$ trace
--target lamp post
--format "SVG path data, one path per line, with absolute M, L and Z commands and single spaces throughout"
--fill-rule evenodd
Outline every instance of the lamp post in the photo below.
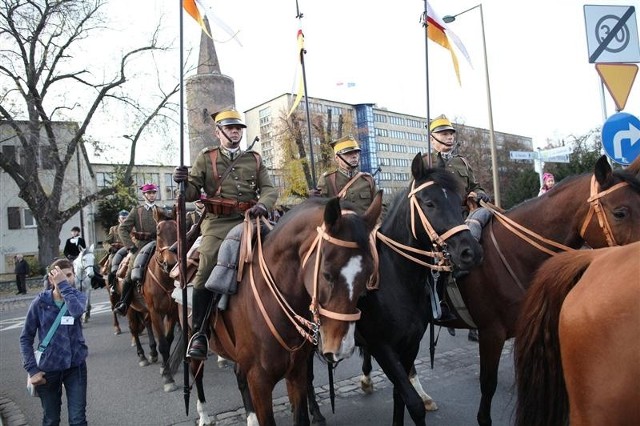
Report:
M 493 185 L 494 189 L 494 198 L 496 206 L 500 206 L 501 201 L 498 175 L 497 156 L 497 152 L 493 122 L 491 96 L 488 64 L 483 13 L 482 4 L 477 5 L 472 7 L 454 15 L 447 15 L 442 18 L 445 23 L 453 22 L 459 16 L 474 9 L 478 8 L 480 12 L 484 60 L 488 112 L 489 118 L 489 136 L 491 153 Z

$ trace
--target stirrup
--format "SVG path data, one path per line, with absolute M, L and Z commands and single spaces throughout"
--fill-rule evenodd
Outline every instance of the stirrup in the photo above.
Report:
M 191 338 L 188 345 L 187 352 L 187 357 L 196 360 L 206 360 L 208 355 L 209 343 L 208 339 L 205 333 L 200 332 L 196 332 Z M 204 348 L 201 347 L 203 343 L 199 340 L 204 338 Z

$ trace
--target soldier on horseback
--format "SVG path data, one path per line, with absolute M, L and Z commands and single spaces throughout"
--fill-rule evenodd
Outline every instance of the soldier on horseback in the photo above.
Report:
M 115 292 L 115 287 L 116 281 L 115 273 L 111 273 L 109 269 L 112 264 L 114 256 L 123 246 L 122 241 L 120 238 L 118 230 L 120 224 L 121 224 L 125 221 L 129 214 L 128 210 L 121 210 L 118 214 L 118 224 L 110 227 L 108 235 L 103 242 L 103 247 L 108 253 L 106 260 L 104 262 L 104 269 L 101 273 L 108 276 L 107 280 L 110 293 Z
M 145 203 L 132 209 L 128 214 L 127 218 L 119 225 L 118 233 L 123 245 L 129 252 L 129 265 L 126 276 L 123 283 L 123 287 L 120 302 L 113 308 L 117 313 L 124 316 L 127 311 L 133 286 L 133 281 L 131 274 L 134 268 L 134 263 L 137 251 L 156 239 L 156 221 L 154 217 L 154 211 L 158 208 L 155 203 L 158 187 L 152 183 L 148 183 L 140 187 Z M 132 234 L 136 241 L 132 240 Z
M 261 157 L 254 151 L 243 151 L 239 146 L 246 126 L 242 121 L 239 112 L 234 109 L 228 109 L 212 114 L 215 125 L 215 133 L 220 142 L 220 146 L 204 148 L 197 156 L 189 173 L 186 166 L 178 166 L 174 172 L 174 182 L 185 183 L 185 197 L 187 201 L 198 200 L 203 189 L 207 197 L 204 201 L 206 213 L 201 229 L 202 238 L 198 270 L 193 281 L 192 318 L 193 333 L 187 353 L 193 359 L 206 359 L 208 351 L 208 331 L 207 322 L 210 306 L 213 302 L 214 293 L 205 288 L 205 284 L 216 264 L 220 247 L 228 232 L 243 221 L 246 210 L 253 217 L 266 216 L 273 207 L 277 197 L 277 192 L 272 183 Z

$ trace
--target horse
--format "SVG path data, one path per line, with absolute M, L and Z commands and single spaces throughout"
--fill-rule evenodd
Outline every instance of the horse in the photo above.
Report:
M 311 198 L 288 212 L 263 239 L 260 231 L 256 233 L 257 243 L 247 260 L 236 295 L 230 296 L 226 310 L 217 309 L 210 317 L 209 326 L 212 332 L 210 346 L 213 351 L 235 362 L 235 372 L 247 415 L 247 424 L 275 425 L 271 394 L 275 384 L 285 377 L 295 425 L 309 424 L 306 388 L 306 360 L 315 346 L 325 359 L 335 363 L 350 356 L 354 349 L 355 322 L 360 314 L 356 307 L 375 271 L 375 259 L 368 239 L 381 213 L 382 195 L 380 191 L 366 212 L 361 216 L 352 211 L 348 203 L 342 203 L 337 199 Z M 191 360 L 190 364 L 197 391 L 197 408 L 200 415 L 200 425 L 207 424 L 208 418 L 204 408 L 203 361 Z
M 610 425 L 640 425 L 640 373 L 638 332 L 640 323 L 640 241 L 630 245 L 592 250 L 584 250 L 558 255 L 546 261 L 538 270 L 523 302 L 514 345 L 514 367 L 518 394 L 516 406 L 516 425 L 523 426 L 563 425 L 569 423 L 573 426 Z
M 521 203 L 503 214 L 497 211 L 483 230 L 482 237 L 484 261 L 467 275 L 457 280 L 459 290 L 474 324 L 469 324 L 460 318 L 440 325 L 458 328 L 477 328 L 479 332 L 480 374 L 481 399 L 477 415 L 477 423 L 482 426 L 491 425 L 491 401 L 496 389 L 499 361 L 506 340 L 514 336 L 523 300 L 535 271 L 545 260 L 559 252 L 579 249 L 585 245 L 594 248 L 627 244 L 640 240 L 640 156 L 627 169 L 613 171 L 604 155 L 596 161 L 593 174 L 583 174 L 566 178 L 545 194 Z
M 95 271 L 94 267 L 95 263 L 94 245 L 92 243 L 89 248 L 82 249 L 77 257 L 73 260 L 73 264 L 76 281 L 76 288 L 80 291 L 86 294 L 86 298 L 85 311 L 83 317 L 83 322 L 86 323 L 90 320 L 91 306 L 92 281 L 95 276 Z
M 173 370 L 178 367 L 169 365 L 170 350 L 174 337 L 175 326 L 178 322 L 178 305 L 171 296 L 174 286 L 174 280 L 169 274 L 177 262 L 177 255 L 170 248 L 177 240 L 177 226 L 176 221 L 165 217 L 158 221 L 156 228 L 156 245 L 154 254 L 148 264 L 142 285 L 142 291 L 145 307 L 149 315 L 152 330 L 157 340 L 157 349 L 162 357 L 162 374 L 165 392 L 171 392 L 177 389 L 173 377 Z

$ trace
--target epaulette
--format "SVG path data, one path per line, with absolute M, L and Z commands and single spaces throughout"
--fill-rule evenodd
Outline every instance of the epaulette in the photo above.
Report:
M 207 153 L 214 150 L 219 149 L 219 147 L 211 146 L 210 146 L 203 148 L 201 151 L 202 154 Z
M 337 173 L 337 170 L 332 170 L 334 171 L 327 171 L 323 173 L 323 177 L 324 175 L 325 177 L 330 175 L 333 174 Z

